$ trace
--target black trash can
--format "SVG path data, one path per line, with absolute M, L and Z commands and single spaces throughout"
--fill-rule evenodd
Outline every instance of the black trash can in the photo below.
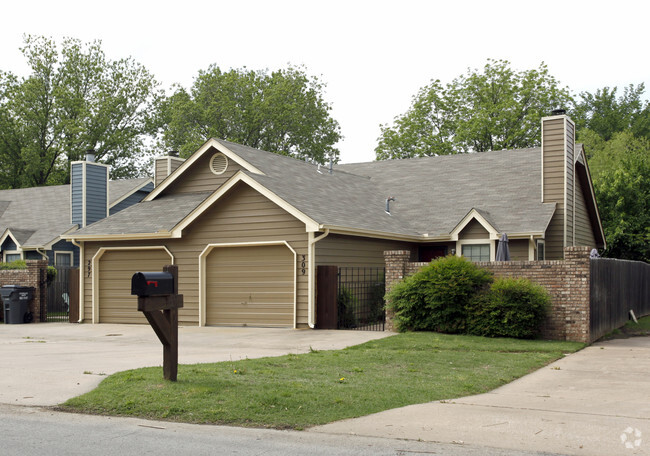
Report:
M 5 324 L 17 324 L 28 323 L 33 320 L 33 316 L 29 310 L 29 304 L 32 300 L 34 296 L 35 288 L 16 285 L 8 285 L 0 287 L 0 296 L 2 299 L 4 311 L 4 318 Z

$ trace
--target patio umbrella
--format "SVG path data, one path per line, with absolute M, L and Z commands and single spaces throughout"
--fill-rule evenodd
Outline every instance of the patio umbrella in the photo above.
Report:
M 495 261 L 510 261 L 510 254 L 507 234 L 504 233 L 500 238 L 495 258 Z

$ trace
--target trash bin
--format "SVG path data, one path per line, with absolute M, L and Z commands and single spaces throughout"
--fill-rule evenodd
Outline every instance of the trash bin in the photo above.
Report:
M 4 318 L 5 324 L 17 324 L 28 323 L 33 320 L 33 316 L 29 310 L 29 303 L 33 300 L 35 289 L 32 287 L 28 287 L 16 285 L 5 285 L 0 288 L 0 296 L 2 299 L 4 311 Z

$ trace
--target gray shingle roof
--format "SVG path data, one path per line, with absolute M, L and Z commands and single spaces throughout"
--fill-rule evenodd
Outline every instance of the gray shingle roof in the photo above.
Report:
M 401 160 L 335 165 L 333 174 L 312 164 L 221 140 L 216 140 L 244 160 L 262 171 L 264 175 L 243 171 L 251 178 L 319 224 L 326 226 L 407 236 L 447 236 L 472 209 L 476 209 L 498 232 L 513 233 L 544 232 L 555 209 L 555 204 L 541 204 L 541 152 L 539 148 Z M 97 234 L 148 233 L 171 229 L 208 196 L 202 193 L 194 195 L 173 195 L 142 203 L 81 230 L 75 234 Z M 392 196 L 396 199 L 391 204 L 391 215 L 385 213 L 385 199 Z
M 21 245 L 41 247 L 55 240 L 63 233 L 75 227 L 70 220 L 70 185 L 65 185 L 39 187 L 5 190 L 0 190 L 0 234 L 2 234 L 8 227 Z M 117 200 L 127 193 L 147 182 L 149 178 L 109 181 L 109 202 Z
M 248 173 L 256 180 L 320 224 L 388 232 L 399 234 L 441 236 L 448 235 L 471 209 L 477 209 L 498 231 L 509 233 L 538 232 L 544 231 L 555 209 L 555 203 L 541 203 L 541 149 L 536 148 L 441 156 L 402 160 L 391 160 L 352 164 L 335 165 L 333 175 L 321 168 L 322 174 L 317 173 L 316 166 L 289 157 L 279 156 L 228 142 L 218 141 L 264 172 L 266 176 Z M 396 198 L 391 204 L 391 216 L 384 213 L 386 197 Z
M 100 235 L 143 234 L 170 231 L 175 225 L 189 214 L 212 193 L 204 192 L 202 193 L 188 193 L 167 195 L 159 197 L 152 201 L 142 202 L 129 207 L 107 218 L 94 223 L 74 232 L 75 235 Z

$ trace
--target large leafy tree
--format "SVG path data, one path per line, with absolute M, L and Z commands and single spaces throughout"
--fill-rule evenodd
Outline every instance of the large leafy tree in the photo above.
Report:
M 111 166 L 111 178 L 138 176 L 143 156 L 147 151 L 147 136 L 155 133 L 155 107 L 162 94 L 153 76 L 141 65 L 129 58 L 112 61 L 106 58 L 99 41 L 85 44 L 75 39 L 67 38 L 58 46 L 53 40 L 40 36 L 26 36 L 22 50 L 32 72 L 22 79 L 8 72 L 0 72 L 0 188 L 8 188 L 57 184 L 69 182 L 69 161 L 80 160 L 87 149 L 94 149 L 98 160 Z
M 329 158 L 337 160 L 339 152 L 334 146 L 341 138 L 339 123 L 330 116 L 330 105 L 323 100 L 324 85 L 315 77 L 308 76 L 302 68 L 291 67 L 273 72 L 249 70 L 245 68 L 223 71 L 214 64 L 204 71 L 200 71 L 190 90 L 180 88 L 165 102 L 162 114 L 166 128 L 163 134 L 163 145 L 168 148 L 179 150 L 183 156 L 189 155 L 210 137 L 223 139 L 281 154 L 302 158 L 310 158 L 322 163 Z
M 644 137 L 650 139 L 650 103 L 642 98 L 646 87 L 642 83 L 635 86 L 631 84 L 623 88 L 623 93 L 619 96 L 617 87 L 612 88 L 606 87 L 599 89 L 594 93 L 584 92 L 580 93 L 580 100 L 576 102 L 572 115 L 577 124 L 579 130 L 587 129 L 599 135 L 603 140 L 608 141 L 618 132 L 627 130 L 636 137 Z
M 646 157 L 650 151 L 646 150 L 646 156 L 635 154 L 625 157 L 619 166 L 613 170 L 601 174 L 594 185 L 608 245 L 605 255 L 611 257 L 650 262 L 650 160 Z
M 605 255 L 618 258 L 650 261 L 650 214 L 648 205 L 650 198 L 650 107 L 648 102 L 643 100 L 645 88 L 643 84 L 626 86 L 620 96 L 617 87 L 598 89 L 595 93 L 583 92 L 572 113 L 578 127 L 578 141 L 583 142 L 587 153 L 597 199 L 608 245 Z
M 540 138 L 541 119 L 555 108 L 568 106 L 572 99 L 567 89 L 560 86 L 559 82 L 548 72 L 547 66 L 543 63 L 537 69 L 518 71 L 512 69 L 509 62 L 504 60 L 489 60 L 482 70 L 469 70 L 446 85 L 437 80 L 422 88 L 413 98 L 412 105 L 406 113 L 395 118 L 393 125 L 381 125 L 381 135 L 375 150 L 377 159 L 388 159 L 517 148 L 539 146 Z

